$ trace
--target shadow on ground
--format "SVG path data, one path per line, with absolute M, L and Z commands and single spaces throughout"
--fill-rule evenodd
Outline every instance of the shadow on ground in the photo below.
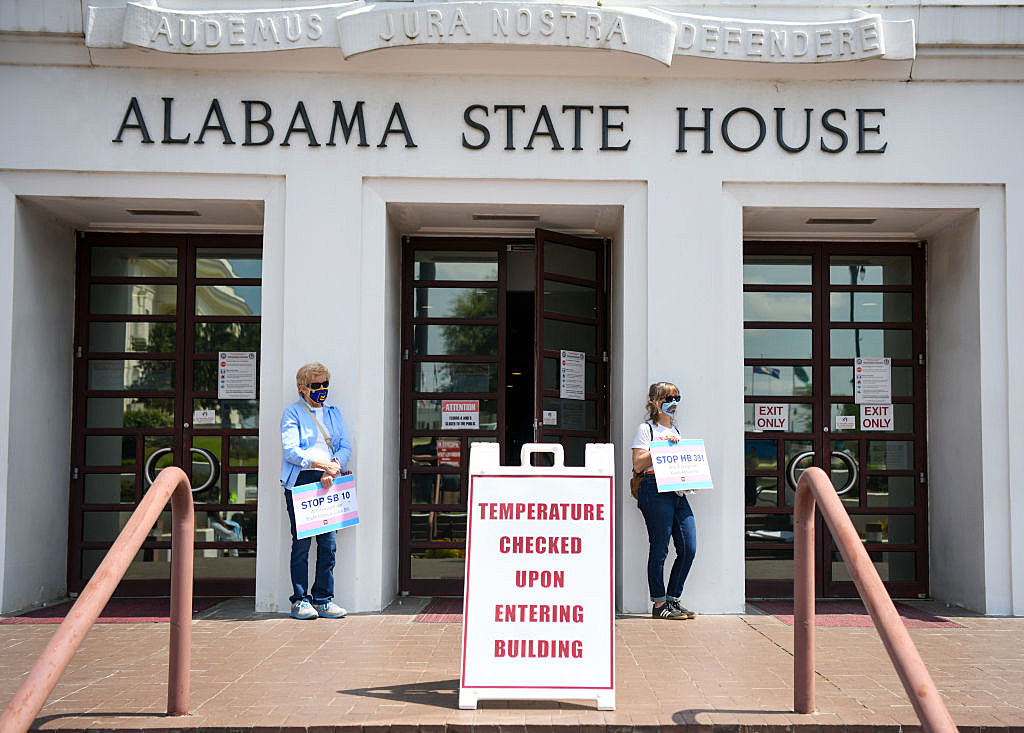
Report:
M 458 697 L 459 683 L 457 679 L 428 682 L 337 690 L 339 694 L 353 695 L 391 702 L 413 703 L 447 709 L 458 709 Z M 478 707 L 482 709 L 577 710 L 593 710 L 594 707 L 571 702 L 527 700 L 522 701 L 508 700 L 488 700 L 479 702 Z

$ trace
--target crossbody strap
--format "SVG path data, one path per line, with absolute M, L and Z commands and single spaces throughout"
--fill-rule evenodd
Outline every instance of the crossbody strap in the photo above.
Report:
M 334 453 L 334 447 L 329 435 L 323 426 L 309 407 L 305 402 L 301 402 L 303 406 L 315 422 L 325 440 L 326 443 L 331 450 L 332 454 Z

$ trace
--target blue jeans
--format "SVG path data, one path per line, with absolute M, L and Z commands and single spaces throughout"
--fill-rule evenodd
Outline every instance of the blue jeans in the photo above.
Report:
M 654 475 L 648 474 L 643 479 L 639 493 L 639 507 L 644 517 L 648 531 L 650 546 L 647 569 L 651 601 L 657 603 L 667 600 L 679 600 L 696 552 L 696 530 L 694 517 L 686 497 L 672 492 L 658 493 Z M 668 551 L 668 543 L 670 536 L 673 540 L 676 552 L 676 558 L 670 571 L 667 592 L 664 582 L 664 565 Z
M 334 584 L 333 571 L 335 566 L 336 546 L 336 531 L 332 531 L 315 536 L 317 549 L 315 580 L 310 593 L 308 589 L 308 557 L 313 537 L 297 539 L 296 524 L 290 489 L 284 489 L 284 495 L 291 531 L 290 573 L 293 590 L 290 600 L 293 603 L 303 598 L 315 604 L 321 604 L 332 600 L 334 595 Z M 321 480 L 322 471 L 302 471 L 297 478 L 295 485 L 299 486 Z

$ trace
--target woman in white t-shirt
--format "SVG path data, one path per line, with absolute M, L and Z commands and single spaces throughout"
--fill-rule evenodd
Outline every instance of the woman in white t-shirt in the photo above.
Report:
M 643 514 L 648 532 L 650 545 L 647 570 L 653 618 L 678 620 L 695 618 L 695 613 L 681 606 L 679 600 L 696 551 L 696 533 L 694 516 L 683 491 L 658 493 L 650 450 L 651 439 L 677 442 L 681 439 L 673 420 L 680 401 L 679 388 L 668 382 L 657 382 L 650 386 L 646 408 L 647 420 L 638 427 L 632 443 L 632 460 L 634 472 L 645 474 L 638 495 L 639 508 Z M 674 542 L 676 558 L 670 571 L 667 590 L 664 581 L 664 568 L 670 536 Z

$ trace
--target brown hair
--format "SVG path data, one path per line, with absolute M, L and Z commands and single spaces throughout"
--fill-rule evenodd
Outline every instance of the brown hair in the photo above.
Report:
M 679 392 L 678 387 L 671 382 L 661 381 L 650 385 L 646 407 L 646 419 L 650 421 L 657 421 L 660 410 L 660 405 L 666 395 L 673 391 Z

